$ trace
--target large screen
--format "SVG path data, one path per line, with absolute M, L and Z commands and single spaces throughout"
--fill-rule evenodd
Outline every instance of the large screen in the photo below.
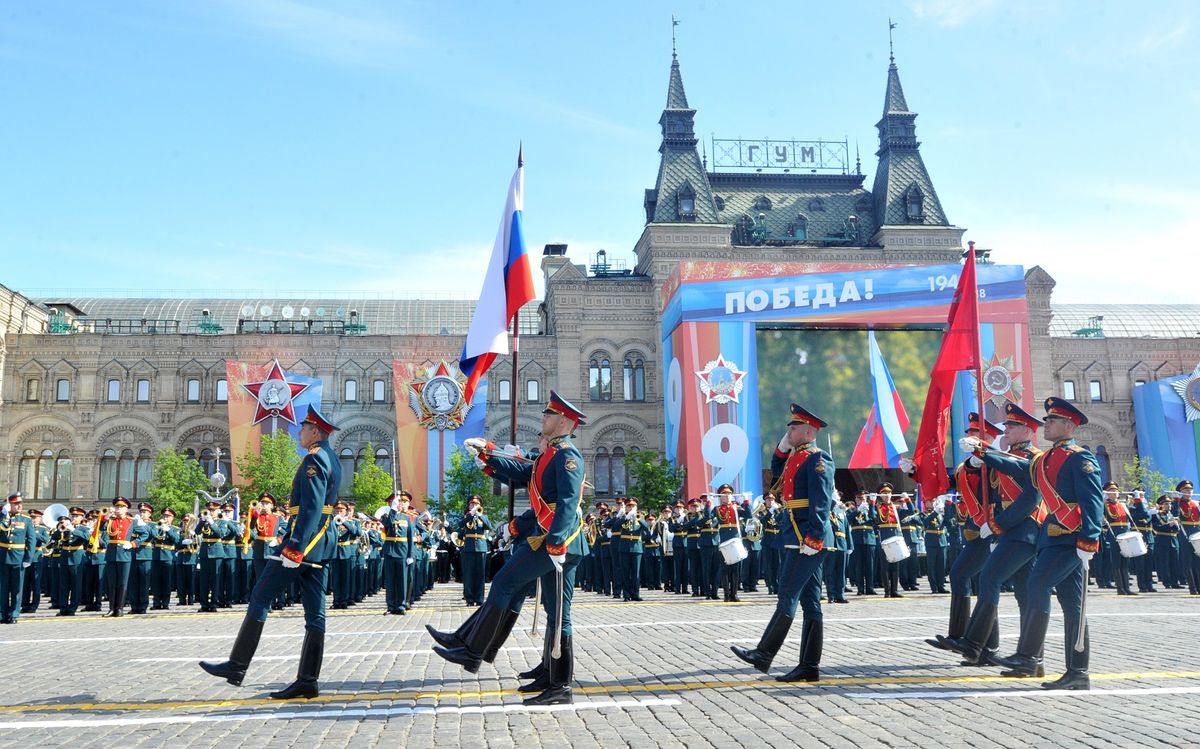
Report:
M 764 467 L 769 465 L 772 451 L 785 431 L 790 402 L 800 403 L 830 424 L 819 436 L 819 447 L 831 451 L 837 468 L 845 468 L 874 405 L 867 331 L 846 329 L 760 328 L 756 331 L 760 405 L 760 439 Z M 915 443 L 929 382 L 929 373 L 942 340 L 942 332 L 934 330 L 875 330 L 876 340 L 909 420 L 905 435 L 910 454 Z

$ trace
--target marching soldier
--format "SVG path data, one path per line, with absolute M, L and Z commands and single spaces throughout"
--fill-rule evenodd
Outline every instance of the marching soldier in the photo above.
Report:
M 1001 442 L 1009 449 L 1007 453 L 983 448 L 981 440 L 968 436 L 962 440 L 963 449 L 973 453 L 967 460 L 970 465 L 977 467 L 982 463 L 991 469 L 991 486 L 1001 501 L 990 520 L 980 526 L 980 537 L 994 544 L 980 572 L 978 600 L 962 638 L 948 638 L 942 641 L 964 656 L 968 665 L 988 665 L 997 645 L 986 646 L 989 641 L 998 644 L 998 608 L 1001 588 L 1007 580 L 1012 579 L 1023 623 L 1029 610 L 1027 579 L 1030 565 L 1036 556 L 1039 533 L 1046 516 L 1038 488 L 1031 477 L 1030 466 L 1043 454 L 1032 441 L 1043 422 L 1011 402 L 1006 404 L 1006 430 Z M 1044 676 L 1040 651 L 1035 675 Z
M 315 407 L 310 407 L 301 425 L 300 443 L 308 452 L 302 460 L 293 480 L 288 513 L 294 520 L 282 545 L 279 560 L 270 560 L 255 585 L 246 613 L 227 662 L 200 662 L 202 670 L 240 686 L 259 643 L 264 625 L 273 604 L 284 588 L 294 580 L 299 580 L 305 617 L 305 635 L 301 650 L 296 681 L 282 690 L 269 694 L 274 699 L 315 698 L 319 693 L 318 682 L 324 650 L 326 569 L 323 563 L 333 557 L 337 545 L 330 531 L 331 517 L 341 476 L 340 463 L 328 440 L 330 434 L 338 428 L 323 417 Z
M 388 498 L 389 509 L 384 522 L 383 548 L 385 597 L 387 612 L 394 615 L 404 615 L 407 611 L 407 585 L 408 577 L 407 568 L 412 559 L 413 531 L 409 509 L 411 494 L 405 490 Z
M 671 563 L 672 567 L 672 591 L 676 594 L 687 594 L 689 590 L 688 576 L 689 572 L 689 563 L 687 545 L 687 535 L 684 505 L 683 500 L 676 500 L 673 506 L 672 512 L 667 522 L 667 527 L 673 536 L 671 541 L 672 549 Z
M 1045 401 L 1044 433 L 1054 447 L 1030 460 L 1030 473 L 1050 514 L 1039 535 L 1037 556 L 1028 583 L 1028 612 L 1022 626 L 1017 651 L 1012 657 L 994 659 L 1016 676 L 1031 676 L 1036 674 L 1050 616 L 1051 592 L 1055 591 L 1063 611 L 1067 671 L 1058 680 L 1041 684 L 1046 689 L 1086 690 L 1090 688 L 1088 672 L 1090 646 L 1083 603 L 1087 582 L 1087 564 L 1098 549 L 1103 515 L 1103 500 L 1098 465 L 1094 456 L 1073 441 L 1076 428 L 1087 423 L 1087 417 L 1072 404 L 1060 398 L 1052 397 Z
M 645 530 L 643 531 L 644 563 L 641 582 L 644 587 L 653 590 L 662 588 L 662 573 L 663 545 L 661 528 L 664 527 L 659 524 L 659 516 L 649 512 L 646 516 Z
M 740 538 L 740 508 L 732 501 L 734 490 L 731 484 L 723 484 L 717 489 L 718 504 L 713 513 L 717 528 L 717 549 L 713 557 L 720 565 L 721 586 L 723 590 L 723 598 L 725 602 L 740 602 L 737 594 L 740 578 L 740 562 L 732 564 L 727 563 L 720 551 L 720 543 Z
M 766 514 L 764 508 L 760 506 L 757 512 L 751 511 L 751 503 L 749 499 L 744 499 L 741 506 L 741 517 L 746 518 L 743 528 L 743 543 L 747 552 L 747 557 L 742 566 L 741 581 L 741 589 L 745 592 L 758 592 L 758 582 L 762 576 L 761 565 L 763 540 L 762 523 L 762 516 Z M 755 520 L 754 525 L 758 528 L 754 533 L 750 532 L 750 518 Z
M 915 507 L 910 496 L 907 492 L 902 492 L 899 496 L 899 501 L 896 505 L 897 511 L 900 518 L 902 535 L 911 552 L 909 556 L 898 563 L 901 585 L 905 591 L 919 591 L 917 580 L 919 576 L 920 565 L 918 552 L 919 544 L 923 544 L 923 527 L 921 523 L 919 509 Z
M 900 518 L 900 509 L 893 501 L 893 485 L 889 482 L 884 482 L 877 487 L 876 493 L 878 500 L 878 505 L 876 509 L 876 525 L 879 538 L 881 543 L 895 537 L 904 538 Z M 898 590 L 900 583 L 900 562 L 889 562 L 884 559 L 881 577 L 884 581 L 885 597 L 890 598 L 899 598 L 904 596 Z
M 778 594 L 778 581 L 781 553 L 780 538 L 782 513 L 777 501 L 776 495 L 769 491 L 764 495 L 762 520 L 763 538 L 760 558 L 762 573 L 767 589 L 768 594 L 773 595 Z
M 85 561 L 82 568 L 83 582 L 83 597 L 84 611 L 99 612 L 106 580 L 105 569 L 105 555 L 107 551 L 107 539 L 104 530 L 106 516 L 97 510 L 90 510 L 86 517 L 85 526 L 88 530 L 88 544 L 85 550 Z
M 253 519 L 250 523 L 251 562 L 254 580 L 260 577 L 268 562 L 267 556 L 275 556 L 281 535 L 280 516 L 275 513 L 275 503 L 273 495 L 268 492 L 262 492 L 257 499 L 257 510 L 253 515 Z M 284 595 L 282 593 L 272 604 L 272 610 L 279 610 L 283 608 Z
M 349 518 L 347 503 L 343 500 L 338 500 L 335 505 L 335 514 L 333 518 L 336 536 L 336 557 L 331 561 L 332 568 L 330 585 L 332 592 L 332 609 L 347 609 L 350 603 L 351 591 L 352 558 L 357 542 L 354 521 Z
M 1102 560 L 1101 564 L 1107 564 L 1110 575 L 1115 581 L 1118 595 L 1138 595 L 1131 589 L 1129 575 L 1129 561 L 1121 552 L 1116 537 L 1130 530 L 1132 522 L 1127 508 L 1119 501 L 1120 493 L 1119 485 L 1113 481 L 1109 481 L 1103 487 L 1105 501 L 1104 508 L 1106 530 L 1104 536 L 1108 538 L 1107 559 Z
M 42 593 L 42 573 L 45 566 L 47 548 L 50 538 L 49 530 L 42 522 L 43 512 L 34 508 L 29 513 L 32 531 L 35 536 L 34 552 L 30 565 L 23 570 L 24 577 L 21 613 L 35 613 L 39 607 Z
M 924 640 L 937 649 L 950 650 L 949 639 L 960 638 L 965 634 L 971 615 L 972 580 L 982 569 L 990 552 L 990 543 L 981 530 L 993 513 L 993 504 L 1000 501 L 997 493 L 989 491 L 991 479 L 989 469 L 980 461 L 972 462 L 968 457 L 955 470 L 955 485 L 959 492 L 959 501 L 956 506 L 957 519 L 962 529 L 963 546 L 949 572 L 951 597 L 949 614 L 948 635 Z M 965 431 L 965 437 L 978 439 L 985 446 L 1002 432 L 999 427 L 986 420 L 982 431 L 978 413 L 968 415 L 968 427 Z M 998 645 L 998 629 L 994 638 L 989 637 L 986 647 L 993 651 Z M 900 465 L 905 471 L 911 470 L 911 462 L 904 458 Z
M 1151 513 L 1146 503 L 1144 493 L 1140 488 L 1133 492 L 1130 506 L 1128 511 L 1134 528 L 1141 534 L 1147 549 L 1147 553 L 1135 559 L 1134 564 L 1139 592 L 1153 593 L 1157 591 L 1153 583 L 1153 565 L 1155 542 L 1155 538 L 1151 521 Z
M 833 543 L 834 538 L 829 518 L 833 500 L 834 465 L 831 457 L 813 444 L 820 428 L 827 426 L 826 422 L 793 402 L 787 431 L 777 446 L 772 459 L 772 485 L 781 491 L 785 514 L 782 526 L 783 558 L 776 609 L 756 648 L 750 650 L 733 646 L 734 655 L 766 674 L 792 624 L 798 602 L 804 612 L 799 665 L 777 681 L 819 681 L 819 666 L 823 645 L 823 617 L 820 600 L 822 550 Z
M 494 526 L 483 510 L 481 496 L 473 495 L 468 502 L 467 512 L 458 525 L 457 532 L 462 545 L 459 549 L 464 587 L 464 598 L 467 606 L 480 606 L 484 603 L 485 585 L 485 565 L 488 549 L 487 539 Z
M 237 555 L 237 543 L 240 538 L 242 528 L 234 502 L 227 499 L 221 508 L 220 517 L 223 523 L 223 532 L 220 546 L 221 550 L 221 556 L 218 560 L 218 564 L 221 568 L 218 608 L 231 608 L 235 599 L 234 595 Z
M 153 592 L 153 609 L 158 610 L 169 610 L 173 579 L 175 575 L 175 565 L 176 549 L 180 540 L 180 530 L 174 525 L 175 513 L 171 508 L 165 508 L 162 512 L 151 543 L 153 555 L 151 574 L 151 585 Z
M 219 563 L 224 554 L 223 539 L 225 532 L 225 522 L 218 517 L 220 502 L 216 500 L 208 500 L 204 513 L 197 523 L 198 539 L 197 559 L 199 566 L 197 581 L 198 599 L 200 603 L 200 612 L 210 613 L 218 610 L 219 599 L 224 569 Z
M 494 445 L 473 437 L 464 443 L 485 463 L 487 473 L 500 476 L 510 484 L 527 483 L 538 530 L 528 537 L 528 543 L 515 547 L 514 554 L 495 577 L 484 605 L 477 612 L 478 618 L 472 629 L 461 637 L 462 648 L 434 647 L 435 654 L 476 673 L 483 659 L 491 662 L 514 626 L 531 583 L 541 577 L 549 621 L 547 639 L 556 633 L 560 647 L 558 655 L 546 658 L 545 691 L 524 701 L 530 705 L 566 704 L 572 701 L 570 682 L 573 677 L 573 651 L 570 609 L 575 569 L 586 550 L 580 507 L 583 488 L 584 466 L 582 456 L 569 437 L 585 420 L 584 414 L 552 391 L 544 413 L 541 431 L 549 446 L 532 462 L 494 455 Z M 510 534 L 520 531 L 515 520 L 509 523 Z
M 650 530 L 638 510 L 638 498 L 631 497 L 626 499 L 626 516 L 619 528 L 623 548 L 624 560 L 622 567 L 624 576 L 621 587 L 623 601 L 641 601 L 640 590 L 640 581 L 642 558 L 644 551 L 644 535 Z
M 19 491 L 10 495 L 6 503 L 0 510 L 0 624 L 13 624 L 19 619 L 24 570 L 30 567 L 35 553 L 36 535 L 30 518 L 22 513 L 23 497 Z
M 233 564 L 234 566 L 232 594 L 233 603 L 240 604 L 246 604 L 254 577 L 253 564 L 253 529 L 251 520 L 254 513 L 250 511 L 241 511 L 235 529 Z

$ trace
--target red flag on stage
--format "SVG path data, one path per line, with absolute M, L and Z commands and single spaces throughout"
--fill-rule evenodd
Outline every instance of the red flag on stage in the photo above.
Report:
M 948 323 L 938 355 L 931 372 L 931 381 L 925 404 L 913 459 L 916 480 L 924 497 L 935 497 L 946 493 L 949 487 L 944 455 L 955 381 L 958 372 L 980 368 L 980 332 L 975 258 L 973 251 L 968 251 L 967 256 L 948 315 Z

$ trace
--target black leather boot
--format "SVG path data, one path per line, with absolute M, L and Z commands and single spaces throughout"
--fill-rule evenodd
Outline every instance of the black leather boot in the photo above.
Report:
M 205 672 L 224 679 L 233 686 L 241 686 L 245 673 L 258 646 L 265 622 L 257 621 L 248 617 L 243 620 L 227 661 L 223 662 L 213 662 L 201 661 L 199 665 Z
M 1078 637 L 1078 625 L 1076 623 L 1066 627 L 1065 640 L 1067 670 L 1061 677 L 1052 682 L 1046 682 L 1041 685 L 1043 689 L 1054 690 L 1090 690 L 1089 666 L 1090 656 L 1090 638 L 1086 624 L 1084 630 L 1084 646 L 1082 652 L 1076 652 L 1075 647 Z
M 282 690 L 269 694 L 272 699 L 285 700 L 301 698 L 310 699 L 319 696 L 318 680 L 323 659 L 324 632 L 306 628 L 300 656 L 296 681 Z
M 510 635 L 520 613 L 506 609 L 497 631 L 483 656 L 483 660 L 490 664 L 494 662 L 499 650 Z
M 123 615 L 123 609 L 126 593 L 126 588 L 116 587 L 110 600 L 110 610 L 108 616 L 115 617 L 119 617 Z
M 466 635 L 474 626 L 478 620 L 479 616 L 479 609 L 476 609 L 468 618 L 464 620 L 454 632 L 448 633 L 434 629 L 432 625 L 428 624 L 424 626 L 434 640 L 440 645 L 447 648 L 457 648 L 463 646 L 463 639 Z
M 989 603 L 977 603 L 965 633 L 962 637 L 954 638 L 947 638 L 943 641 L 949 648 L 963 655 L 965 659 L 964 665 L 987 665 L 980 662 L 981 655 L 986 649 L 986 643 L 991 637 L 997 621 L 997 607 Z
M 952 595 L 950 602 L 948 633 L 945 637 L 938 636 L 924 640 L 930 645 L 941 650 L 953 650 L 944 641 L 949 638 L 961 637 L 965 632 L 970 619 L 971 605 L 969 596 Z
M 732 652 L 740 659 L 751 665 L 760 672 L 767 673 L 773 660 L 786 638 L 794 619 L 790 616 L 777 610 L 773 615 L 757 646 L 753 649 L 748 649 L 735 646 L 731 647 Z
M 517 675 L 519 679 L 533 679 L 531 683 L 517 687 L 519 693 L 539 693 L 550 687 L 550 673 L 546 664 L 550 663 L 552 646 L 553 632 L 548 629 L 545 634 L 541 661 L 533 668 Z
M 799 665 L 787 674 L 777 677 L 777 681 L 786 682 L 794 682 L 798 681 L 815 682 L 819 680 L 819 665 L 823 648 L 823 620 L 813 620 L 805 618 L 802 625 L 802 636 L 800 660 Z
M 462 666 L 470 673 L 477 673 L 484 656 L 487 652 L 494 636 L 504 620 L 507 609 L 486 604 L 478 610 L 479 618 L 475 626 L 463 638 L 463 646 L 455 648 L 434 647 L 434 652 L 444 659 Z
M 993 659 L 995 664 L 1009 670 L 1001 672 L 1001 676 L 1020 678 L 1035 676 L 1041 664 L 1037 656 L 1041 651 L 1045 638 L 1050 616 L 1048 612 L 1032 611 L 1027 614 L 1022 624 L 1017 650 L 1014 655 L 1006 657 L 997 657 Z
M 567 704 L 571 704 L 573 700 L 570 684 L 573 678 L 573 647 L 571 635 L 563 634 L 560 640 L 560 657 L 551 659 L 549 668 L 550 678 L 550 686 L 544 691 L 539 694 L 524 700 L 523 704 L 527 706 L 537 706 Z

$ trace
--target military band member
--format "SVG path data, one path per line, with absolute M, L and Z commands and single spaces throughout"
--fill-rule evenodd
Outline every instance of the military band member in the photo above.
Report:
M 467 511 L 456 529 L 462 545 L 459 549 L 462 570 L 464 598 L 467 606 L 482 606 L 485 595 L 485 562 L 488 550 L 488 535 L 494 526 L 483 510 L 482 499 L 479 495 L 474 495 L 469 499 Z
M 893 485 L 889 482 L 884 482 L 877 487 L 875 492 L 878 502 L 875 511 L 876 527 L 882 550 L 883 542 L 896 537 L 903 538 L 899 506 L 893 502 Z M 890 562 L 883 558 L 880 574 L 885 590 L 885 598 L 899 598 L 904 596 L 899 592 L 900 582 L 900 562 Z
M 777 446 L 772 459 L 772 486 L 779 488 L 785 512 L 781 532 L 783 556 L 779 593 L 776 609 L 756 648 L 749 650 L 735 646 L 731 649 L 737 657 L 766 673 L 790 629 L 798 602 L 804 612 L 799 665 L 786 675 L 777 678 L 781 681 L 817 681 L 823 645 L 823 617 L 820 600 L 822 550 L 834 540 L 829 518 L 833 500 L 834 465 L 831 457 L 813 444 L 817 434 L 827 423 L 793 402 L 787 431 Z
M 190 513 L 186 513 L 183 519 L 175 554 L 174 578 L 177 601 L 180 606 L 193 605 L 199 598 L 197 580 L 197 535 L 196 530 L 198 518 Z
M 774 492 L 768 491 L 764 496 L 761 521 L 763 530 L 763 539 L 761 553 L 761 567 L 768 594 L 775 596 L 778 592 L 778 579 L 781 555 L 780 537 L 782 517 L 782 512 Z
M 136 547 L 131 555 L 129 571 L 128 598 L 131 614 L 144 614 L 149 606 L 150 580 L 155 549 L 151 529 L 153 506 L 144 502 L 138 504 L 138 514 L 133 518 L 134 530 L 138 537 Z
M 407 490 L 390 496 L 388 501 L 389 511 L 384 520 L 383 551 L 386 607 L 389 614 L 404 615 L 407 611 L 407 584 L 408 578 L 407 567 L 411 564 L 412 556 L 413 535 L 412 520 L 409 509 L 412 496 Z
M 1129 575 L 1129 561 L 1120 551 L 1119 544 L 1116 539 L 1120 535 L 1129 531 L 1132 526 L 1128 509 L 1120 500 L 1120 487 L 1115 481 L 1109 481 L 1103 485 L 1104 499 L 1104 512 L 1105 530 L 1103 534 L 1109 542 L 1105 558 L 1099 563 L 1107 565 L 1110 577 L 1115 581 L 1118 595 L 1138 595 L 1131 589 Z
M 643 567 L 641 577 L 641 585 L 649 589 L 656 590 L 662 588 L 662 576 L 663 544 L 661 527 L 658 514 L 651 512 L 645 516 L 645 525 L 642 539 L 644 551 L 643 558 Z
M 330 586 L 332 593 L 332 609 L 348 609 L 351 596 L 351 585 L 352 559 L 354 548 L 357 544 L 357 536 L 354 532 L 355 525 L 348 515 L 348 504 L 343 500 L 338 500 L 335 505 L 333 521 L 336 544 L 336 555 L 330 562 Z
M 547 637 L 557 630 L 557 622 L 561 620 L 561 656 L 548 659 L 543 692 L 524 701 L 531 706 L 571 703 L 572 699 L 570 683 L 573 677 L 573 651 L 570 609 L 575 569 L 587 549 L 582 530 L 581 505 L 584 475 L 583 457 L 569 439 L 586 418 L 582 412 L 551 390 L 549 403 L 544 411 L 541 431 L 549 446 L 532 462 L 496 455 L 494 445 L 473 437 L 464 443 L 485 463 L 485 471 L 513 484 L 528 484 L 532 510 L 539 529 L 518 547 L 493 580 L 485 605 L 479 608 L 476 624 L 461 638 L 462 648 L 434 647 L 436 654 L 475 673 L 483 660 L 491 662 L 513 628 L 531 584 L 540 577 L 548 615 Z M 508 529 L 513 533 L 519 530 L 511 521 Z
M 78 507 L 71 507 L 68 516 L 60 519 L 55 529 L 51 531 L 51 543 L 59 548 L 57 584 L 58 592 L 56 599 L 59 609 L 57 616 L 73 616 L 81 605 L 82 591 L 82 566 L 85 560 L 84 552 L 88 541 L 88 530 L 85 525 L 85 511 Z
M 702 533 L 702 527 L 707 522 L 704 516 L 702 501 L 698 498 L 690 498 L 688 505 L 688 512 L 684 522 L 688 560 L 689 581 L 692 589 L 691 597 L 708 596 L 707 586 L 706 569 L 703 552 L 700 545 L 700 540 Z
M 204 511 L 197 522 L 197 561 L 199 568 L 197 579 L 197 595 L 201 612 L 209 613 L 218 611 L 224 568 L 218 563 L 224 554 L 222 541 L 225 534 L 225 521 L 219 517 L 220 505 L 219 500 L 209 500 Z
M 962 638 L 948 638 L 944 642 L 963 655 L 970 665 L 988 665 L 995 648 L 986 646 L 989 641 L 998 643 L 998 608 L 1002 584 L 1012 578 L 1023 623 L 1028 612 L 1028 576 L 1031 563 L 1037 555 L 1038 536 L 1046 517 L 1039 490 L 1030 472 L 1031 466 L 1043 453 L 1032 441 L 1043 422 L 1011 402 L 1005 405 L 1005 433 L 1001 440 L 1006 452 L 983 447 L 981 440 L 971 437 L 963 438 L 963 448 L 973 453 L 968 459 L 969 464 L 977 468 L 981 462 L 989 468 L 992 492 L 1001 500 L 991 519 L 980 527 L 980 537 L 994 545 L 980 572 L 978 600 Z M 1044 676 L 1040 651 L 1035 675 Z
M 45 567 L 47 548 L 50 538 L 49 530 L 42 522 L 43 514 L 41 510 L 33 509 L 29 511 L 31 529 L 35 536 L 34 551 L 30 565 L 23 569 L 24 579 L 21 606 L 21 613 L 35 613 L 39 607 L 43 586 L 43 571 Z
M 1147 553 L 1135 558 L 1133 564 L 1137 579 L 1138 591 L 1148 593 L 1157 592 L 1153 582 L 1153 564 L 1155 543 L 1150 510 L 1147 506 L 1143 489 L 1137 489 L 1132 494 L 1131 501 L 1128 511 L 1134 529 L 1140 533 L 1146 546 Z
M 920 588 L 917 583 L 920 567 L 918 550 L 919 545 L 923 545 L 923 531 L 920 519 L 920 512 L 914 505 L 911 496 L 906 492 L 901 492 L 897 498 L 894 494 L 894 502 L 900 519 L 902 536 L 911 552 L 908 557 L 898 563 L 901 585 L 905 591 L 916 591 Z
M 1179 571 L 1181 576 L 1187 583 L 1190 595 L 1200 594 L 1200 556 L 1195 553 L 1189 538 L 1200 531 L 1200 505 L 1192 498 L 1193 484 L 1191 480 L 1185 479 L 1178 483 L 1175 489 L 1177 498 L 1174 504 L 1174 513 L 1178 520 Z
M 257 500 L 257 506 L 249 522 L 250 526 L 251 562 L 254 580 L 260 577 L 268 562 L 267 557 L 276 555 L 282 533 L 280 517 L 275 511 L 275 497 L 269 492 L 261 492 Z M 272 605 L 273 610 L 282 609 L 285 596 L 281 594 Z
M 943 518 L 945 504 L 941 497 L 927 497 L 925 501 L 926 508 L 920 517 L 923 528 L 926 553 L 927 573 L 931 592 L 938 594 L 948 593 L 945 587 L 947 551 L 949 543 Z
M 672 535 L 671 542 L 671 554 L 670 563 L 672 568 L 671 589 L 674 594 L 685 594 L 689 593 L 688 573 L 687 531 L 684 526 L 685 516 L 685 506 L 682 500 L 676 500 L 672 507 L 671 513 L 667 521 L 667 527 Z
M 31 519 L 23 513 L 23 497 L 19 491 L 10 495 L 6 503 L 0 510 L 0 624 L 13 624 L 19 619 L 24 571 L 31 566 L 35 552 L 36 536 Z
M 220 577 L 221 581 L 219 600 L 217 604 L 218 608 L 231 608 L 235 600 L 236 574 L 238 554 L 236 548 L 244 526 L 240 523 L 235 503 L 227 499 L 222 506 L 220 516 L 224 524 L 220 547 L 221 553 L 218 563 L 222 570 Z
M 990 543 L 980 530 L 994 514 L 994 503 L 1001 501 L 996 493 L 990 491 L 990 471 L 986 466 L 974 464 L 969 457 L 954 470 L 955 485 L 959 493 L 959 501 L 956 505 L 957 518 L 962 530 L 963 546 L 949 572 L 951 595 L 947 636 L 926 639 L 927 643 L 939 649 L 952 650 L 947 643 L 948 638 L 960 638 L 965 634 L 971 615 L 972 580 L 982 569 L 990 552 Z M 982 431 L 978 413 L 968 415 L 968 427 L 965 431 L 965 437 L 979 439 L 985 446 L 1001 433 L 999 427 L 986 420 Z M 985 646 L 992 651 L 998 646 L 998 629 L 994 639 L 990 636 Z
M 1155 508 L 1151 516 L 1151 524 L 1155 538 L 1154 562 L 1160 584 L 1169 589 L 1181 589 L 1178 561 L 1179 557 L 1178 546 L 1178 519 L 1171 513 L 1171 499 L 1164 495 L 1157 499 Z
M 180 540 L 180 532 L 178 527 L 174 525 L 175 511 L 166 507 L 162 512 L 157 526 L 154 530 L 151 542 L 153 558 L 151 572 L 151 586 L 153 594 L 153 608 L 157 610 L 169 610 L 172 584 L 175 577 L 175 565 L 176 549 Z
M 85 526 L 88 530 L 88 544 L 85 550 L 85 560 L 81 570 L 83 577 L 83 611 L 100 612 L 106 579 L 104 562 L 107 549 L 107 538 L 104 533 L 106 515 L 96 510 L 90 510 L 86 517 Z
M 281 546 L 279 558 L 269 560 L 252 592 L 246 614 L 227 662 L 200 662 L 201 669 L 240 687 L 257 647 L 272 605 L 283 589 L 294 580 L 299 580 L 305 619 L 305 634 L 301 649 L 296 681 L 282 690 L 269 694 L 274 699 L 314 698 L 319 694 L 318 681 L 323 657 L 325 633 L 325 598 L 327 569 L 324 565 L 335 553 L 336 543 L 329 528 L 341 475 L 340 463 L 328 440 L 330 434 L 338 428 L 323 417 L 315 407 L 309 407 L 300 429 L 300 445 L 308 451 L 294 475 L 288 512 L 293 521 Z
M 623 601 L 642 601 L 640 594 L 642 559 L 644 552 L 644 537 L 650 530 L 638 508 L 639 500 L 633 496 L 626 499 L 626 516 L 619 528 L 624 553 L 622 595 Z
M 823 552 L 826 556 L 823 565 L 823 574 L 827 600 L 832 603 L 849 603 L 845 596 L 845 588 L 847 576 L 847 558 L 853 549 L 846 510 L 835 489 L 835 500 L 831 507 L 830 522 L 834 537 L 834 543 L 828 546 Z
M 1090 644 L 1082 604 L 1087 582 L 1087 564 L 1098 549 L 1103 515 L 1103 503 L 1099 467 L 1094 455 L 1073 440 L 1076 428 L 1087 423 L 1087 417 L 1072 404 L 1060 398 L 1052 397 L 1045 401 L 1044 433 L 1053 448 L 1030 460 L 1030 473 L 1050 514 L 1039 532 L 1037 556 L 1028 583 L 1028 613 L 1023 623 L 1016 654 L 1007 658 L 997 658 L 996 662 L 1018 676 L 1033 676 L 1038 668 L 1037 654 L 1042 650 L 1050 617 L 1051 593 L 1055 591 L 1063 611 L 1067 671 L 1057 681 L 1043 683 L 1043 689 L 1085 690 L 1091 688 L 1088 673 Z
M 741 565 L 741 590 L 745 592 L 758 592 L 758 582 L 761 578 L 761 563 L 762 541 L 763 535 L 761 522 L 762 510 L 761 505 L 757 513 L 751 509 L 751 503 L 749 498 L 744 498 L 741 504 L 740 516 L 744 519 L 742 541 L 748 555 Z
M 117 497 L 113 502 L 112 514 L 104 521 L 104 532 L 108 539 L 105 551 L 106 575 L 106 586 L 109 598 L 109 616 L 118 617 L 123 615 L 123 608 L 126 600 L 130 569 L 140 536 L 134 527 L 134 520 L 128 513 L 130 502 L 123 497 Z
M 718 503 L 712 513 L 717 526 L 717 548 L 715 556 L 720 565 L 721 586 L 723 590 L 723 601 L 728 602 L 740 602 L 737 592 L 739 586 L 741 562 L 730 564 L 725 561 L 719 544 L 740 538 L 740 525 L 741 515 L 740 508 L 733 501 L 734 488 L 729 484 L 722 484 L 717 491 Z
M 878 546 L 877 528 L 878 519 L 875 506 L 868 501 L 868 492 L 860 489 L 856 494 L 854 508 L 848 512 L 848 520 L 851 530 L 851 537 L 855 551 L 850 558 L 853 569 L 853 578 L 856 584 L 856 596 L 877 595 L 874 584 L 876 578 L 875 565 Z

